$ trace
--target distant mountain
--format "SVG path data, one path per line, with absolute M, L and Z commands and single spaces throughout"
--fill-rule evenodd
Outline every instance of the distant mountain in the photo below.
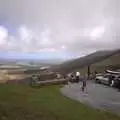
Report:
M 97 65 L 104 60 L 111 61 L 111 66 L 114 62 L 113 61 L 114 57 L 112 60 L 112 56 L 117 55 L 120 57 L 120 50 L 110 50 L 112 51 L 108 50 L 104 50 L 106 51 L 99 51 L 83 57 L 79 58 L 64 62 L 65 63 L 60 64 L 58 68 L 59 68 L 59 71 L 63 71 L 67 72 L 72 71 L 79 69 L 81 69 L 90 65 L 92 65 L 96 63 L 96 65 Z M 107 66 L 108 63 L 104 61 L 103 63 Z M 120 61 L 117 62 L 120 64 Z M 116 57 L 115 59 L 117 59 Z M 107 60 L 108 59 L 110 60 Z
M 30 58 L 26 59 L 16 59 L 12 58 L 14 59 L 10 58 L 11 59 L 5 58 L 0 58 L 0 64 L 3 65 L 17 65 L 30 66 L 28 65 L 33 66 L 31 65 L 35 66 L 33 65 L 38 66 L 54 65 L 60 64 L 64 61 L 61 59 L 36 59 L 38 60 L 34 59 L 28 59 Z

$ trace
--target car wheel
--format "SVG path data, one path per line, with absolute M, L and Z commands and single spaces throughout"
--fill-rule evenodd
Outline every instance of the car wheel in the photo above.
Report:
M 101 83 L 99 79 L 96 79 L 96 83 Z

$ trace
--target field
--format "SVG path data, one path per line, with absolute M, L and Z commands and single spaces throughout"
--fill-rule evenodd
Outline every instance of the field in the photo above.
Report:
M 59 91 L 59 86 L 55 86 L 38 88 L 32 88 L 28 86 L 22 86 L 0 85 L 0 120 L 120 120 L 120 118 L 117 116 L 107 112 L 104 112 L 90 108 L 86 106 L 75 101 L 69 99 L 61 95 L 61 94 Z
M 29 67 L 18 65 L 20 66 L 13 64 L 15 65 L 0 65 L 0 83 L 6 83 L 7 82 L 16 80 L 17 81 L 21 80 L 26 79 L 29 77 L 31 77 L 31 75 L 35 73 L 40 71 L 40 69 L 36 67 L 33 67 L 29 66 Z
M 6 70 L 0 70 L 0 83 L 6 83 L 10 81 L 17 80 L 18 81 L 24 79 L 25 79 L 31 75 L 25 74 L 24 75 L 24 71 L 23 73 L 20 69 L 14 70 L 8 70 L 4 69 Z

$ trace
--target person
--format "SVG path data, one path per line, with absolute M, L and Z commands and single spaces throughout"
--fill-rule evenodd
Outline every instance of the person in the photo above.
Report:
M 114 87 L 114 80 L 112 80 L 110 86 L 113 87 Z
M 78 84 L 80 77 L 80 72 L 76 72 L 76 81 Z
M 61 78 L 61 75 L 60 74 L 56 74 L 56 78 L 59 79 Z
M 71 89 L 72 76 L 73 77 L 72 73 L 70 73 L 67 75 L 68 77 L 67 76 L 68 80 L 68 84 Z
M 82 81 L 82 91 L 84 92 L 86 88 L 86 82 L 87 80 L 86 75 Z
M 75 83 L 76 81 L 76 77 L 73 72 L 71 75 L 71 82 Z

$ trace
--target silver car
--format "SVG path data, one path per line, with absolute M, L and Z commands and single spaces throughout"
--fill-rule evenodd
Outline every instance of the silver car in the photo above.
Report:
M 103 75 L 96 75 L 96 80 L 95 78 L 96 83 L 99 83 L 111 86 L 114 84 L 114 78 L 116 77 L 110 74 L 105 74 Z

